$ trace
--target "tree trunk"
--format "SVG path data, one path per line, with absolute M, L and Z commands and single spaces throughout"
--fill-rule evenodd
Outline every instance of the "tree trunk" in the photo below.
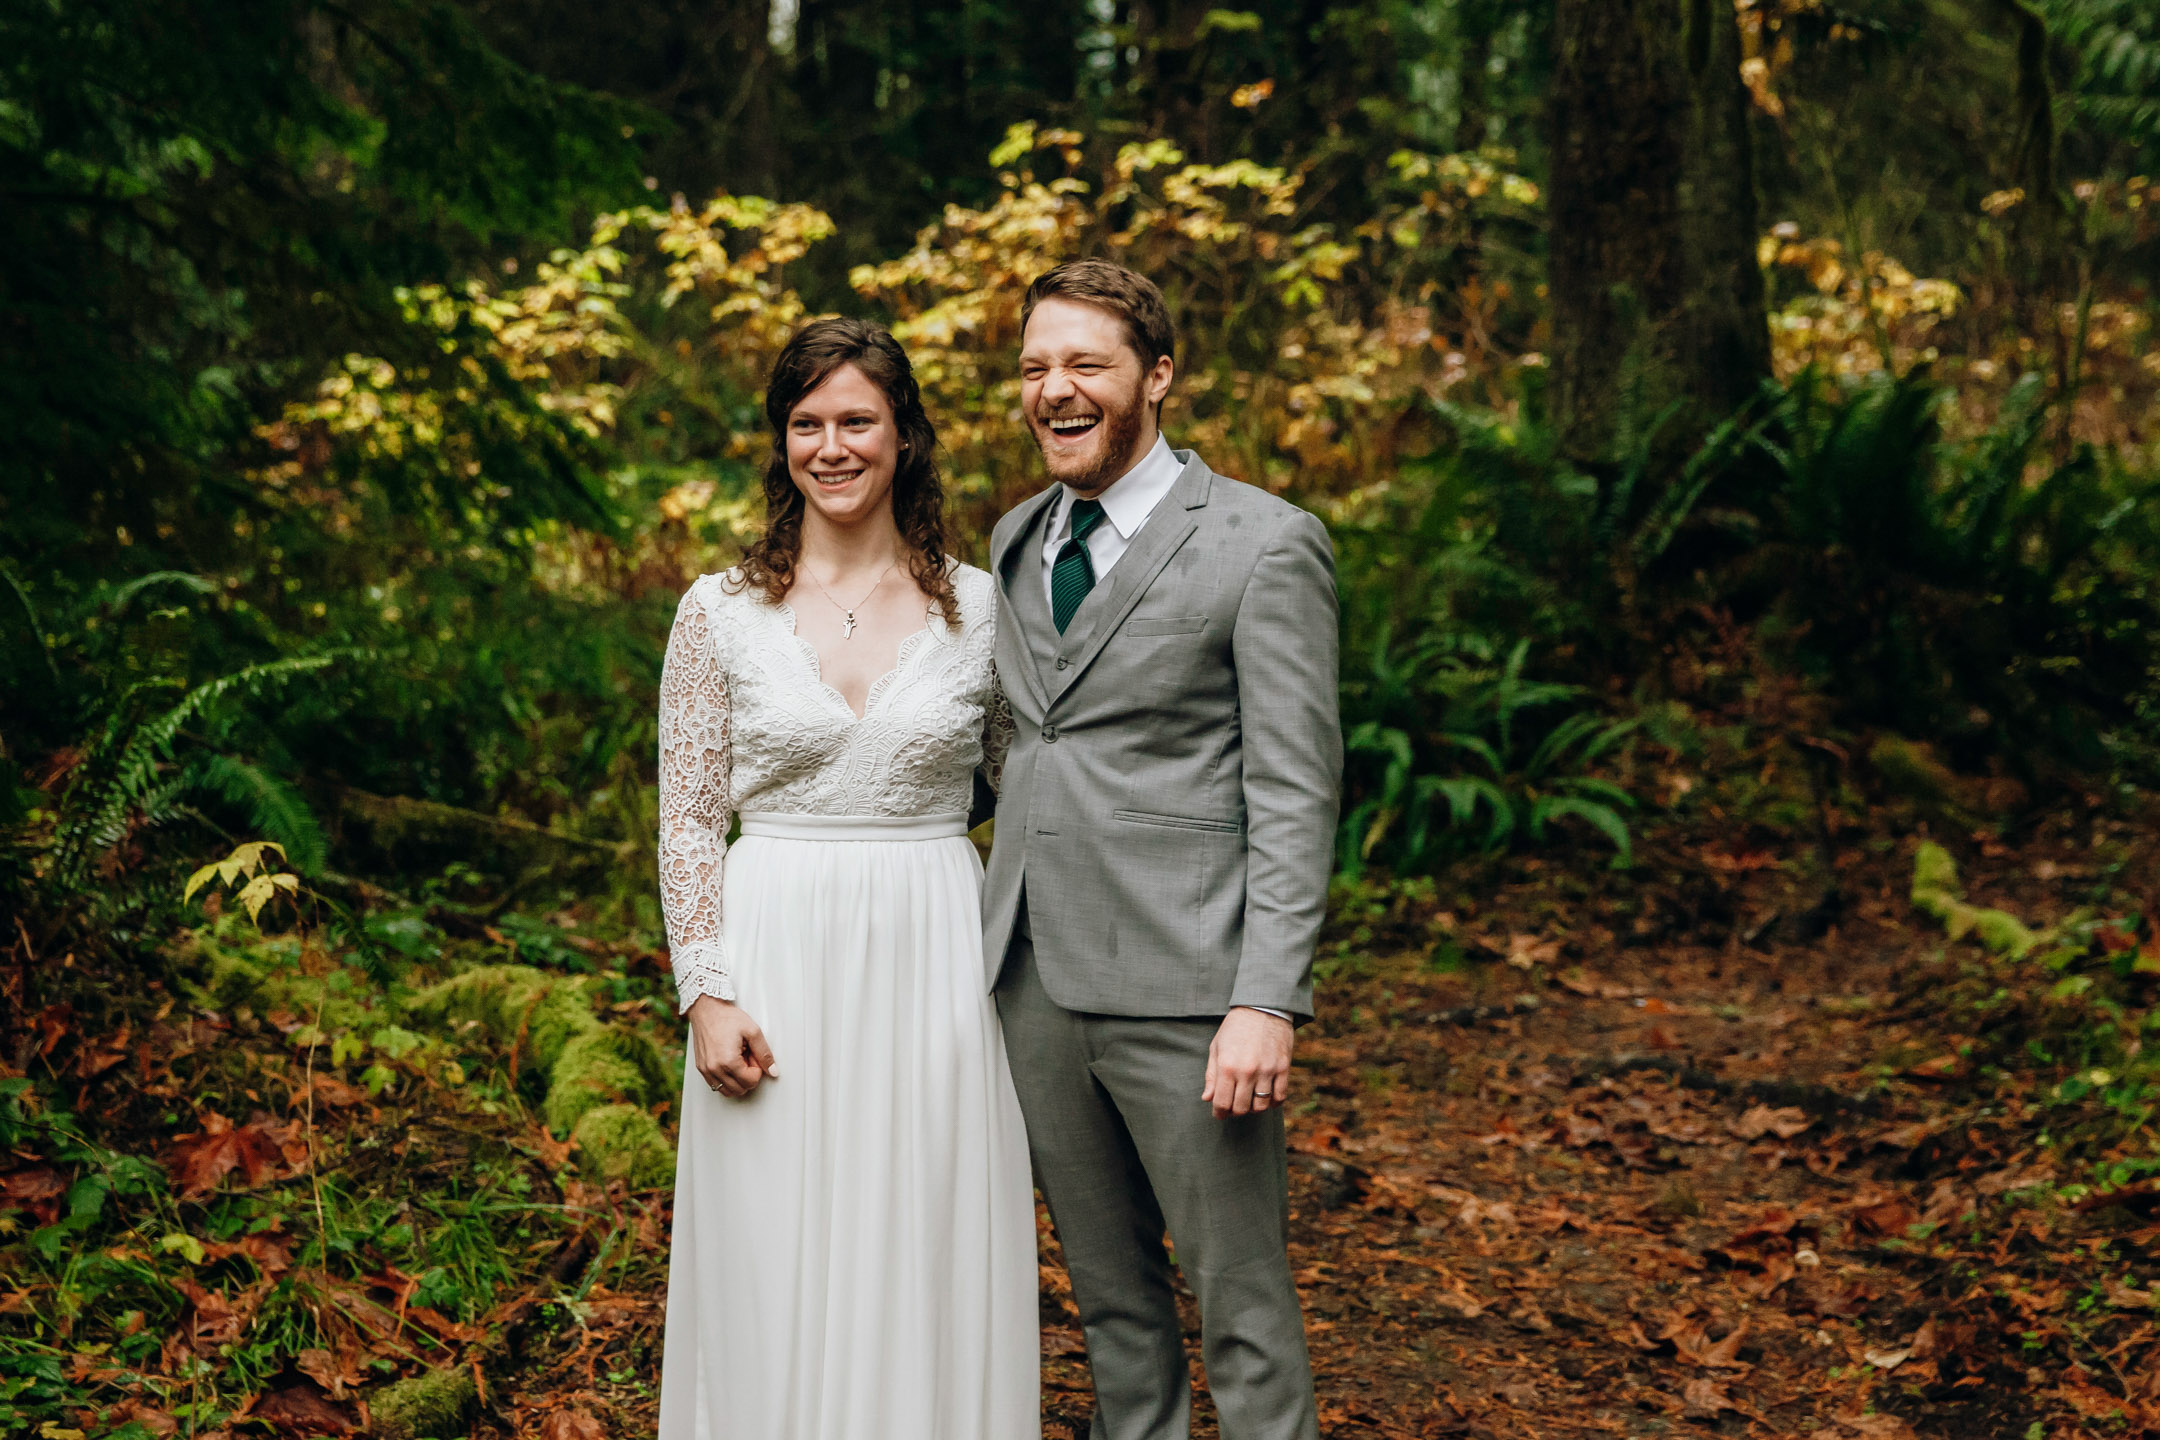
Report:
M 1770 369 L 1762 280 L 1754 256 L 1757 222 L 1746 91 L 1739 77 L 1739 31 L 1727 0 L 1558 0 L 1555 15 L 1556 65 L 1552 90 L 1549 278 L 1553 317 L 1553 411 L 1569 453 L 1590 460 L 1608 451 L 1623 414 L 1645 426 L 1676 399 L 1688 415 L 1679 433 L 1694 434 L 1750 397 Z

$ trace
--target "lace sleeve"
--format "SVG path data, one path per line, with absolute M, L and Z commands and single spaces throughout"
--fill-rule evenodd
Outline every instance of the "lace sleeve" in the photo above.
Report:
M 1011 710 L 992 663 L 990 695 L 985 705 L 981 744 L 983 758 L 977 769 L 993 796 L 1001 794 L 1003 769 L 1014 737 L 1015 727 Z
M 659 702 L 659 874 L 663 909 L 680 1006 L 684 1011 L 703 994 L 730 1001 L 736 997 L 722 929 L 721 898 L 731 779 L 730 714 L 726 678 L 715 649 L 712 619 L 695 587 L 680 604 L 666 652 Z

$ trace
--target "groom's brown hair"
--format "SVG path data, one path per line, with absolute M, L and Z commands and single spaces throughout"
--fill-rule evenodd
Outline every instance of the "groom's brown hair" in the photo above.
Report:
M 1039 303 L 1049 299 L 1063 299 L 1089 304 L 1108 311 L 1119 318 L 1144 371 L 1150 370 L 1159 357 L 1174 357 L 1174 331 L 1167 303 L 1160 289 L 1146 277 L 1116 262 L 1095 257 L 1063 262 L 1035 279 L 1025 294 L 1022 312 L 1022 334 Z

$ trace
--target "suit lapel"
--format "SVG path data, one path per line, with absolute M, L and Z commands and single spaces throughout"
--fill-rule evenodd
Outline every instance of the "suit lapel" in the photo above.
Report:
M 1090 593 L 1075 614 L 1059 651 L 1070 663 L 1050 687 L 1053 698 L 1071 688 L 1094 661 L 1167 563 L 1197 530 L 1199 521 L 1190 513 L 1205 506 L 1214 473 L 1194 454 L 1105 580 Z
M 992 558 L 992 573 L 1004 596 L 1003 614 L 1014 621 L 1013 647 L 1008 653 L 1018 658 L 1015 667 L 1030 690 L 1039 710 L 1047 709 L 1051 696 L 1036 658 L 1036 649 L 1025 634 L 1019 631 L 1018 620 L 1023 613 L 1032 614 L 1038 606 L 1020 604 L 1014 597 L 1014 585 L 1034 585 L 1039 592 L 1039 555 L 1032 564 L 1030 539 L 1037 536 L 1038 523 L 1053 504 L 1060 488 L 1056 484 L 1019 505 L 1009 518 L 1013 522 Z

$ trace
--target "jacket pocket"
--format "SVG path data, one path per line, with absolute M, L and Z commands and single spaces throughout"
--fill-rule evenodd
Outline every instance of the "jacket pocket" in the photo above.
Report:
M 1200 632 L 1207 623 L 1208 617 L 1204 616 L 1146 618 L 1132 620 L 1123 627 L 1123 635 L 1137 638 L 1166 636 Z
M 1113 818 L 1130 823 L 1160 827 L 1237 834 L 1244 828 L 1238 822 L 1121 809 L 1113 811 Z

